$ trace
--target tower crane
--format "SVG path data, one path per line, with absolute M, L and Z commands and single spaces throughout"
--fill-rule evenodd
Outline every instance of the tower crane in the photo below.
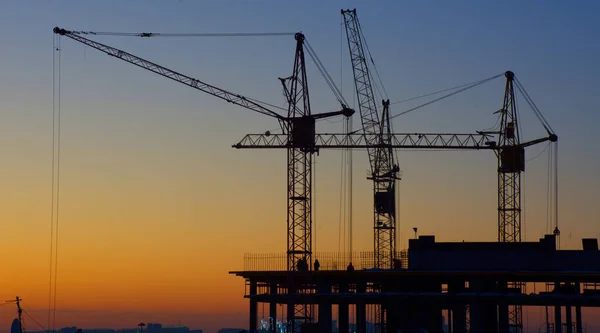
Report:
M 399 178 L 400 168 L 396 163 L 393 151 L 390 145 L 391 135 L 391 130 L 389 112 L 389 100 L 383 100 L 380 115 L 373 90 L 369 68 L 363 45 L 363 38 L 361 29 L 355 9 L 352 10 L 340 10 L 344 20 L 353 73 L 358 105 L 363 131 L 367 136 L 370 146 L 367 150 L 370 166 L 370 176 L 367 178 L 373 180 L 373 195 L 374 261 L 375 268 L 392 268 L 394 256 L 396 252 L 396 182 Z
M 383 100 L 381 118 L 378 114 L 371 82 L 371 75 L 367 61 L 361 27 L 355 10 L 340 10 L 344 20 L 358 103 L 358 108 L 361 118 L 363 131 L 368 134 L 381 134 L 369 136 L 371 144 L 378 143 L 380 144 L 367 149 L 371 170 L 369 179 L 373 179 L 374 207 L 374 255 L 375 267 L 380 268 L 392 267 L 392 262 L 395 252 L 396 232 L 395 209 L 395 185 L 399 169 L 394 160 L 393 149 L 389 148 L 390 129 L 389 100 Z M 501 117 L 500 130 L 494 133 L 498 138 L 498 146 L 503 148 L 497 149 L 498 167 L 498 242 L 521 242 L 521 186 L 520 173 L 525 170 L 524 148 L 529 145 L 540 143 L 535 141 L 524 145 L 520 144 L 520 133 L 514 95 L 514 72 L 505 72 L 507 78 L 503 106 L 499 112 Z M 548 133 L 547 139 L 553 142 L 557 141 L 557 137 L 552 130 L 524 89 L 520 86 L 523 95 Z M 518 330 L 522 330 L 521 306 L 514 306 L 509 313 L 510 321 Z M 555 235 L 560 232 L 555 229 Z
M 516 78 L 512 71 L 505 72 L 506 81 L 504 98 L 502 108 L 496 113 L 500 113 L 500 127 L 498 132 L 487 132 L 498 136 L 498 145 L 503 148 L 497 151 L 498 169 L 498 242 L 521 242 L 521 174 L 525 169 L 525 148 L 546 141 L 557 142 L 558 138 L 539 110 L 535 105 L 524 88 Z M 546 138 L 534 140 L 522 144 L 514 90 L 515 82 L 518 89 L 532 109 L 548 134 Z M 523 332 L 522 305 L 511 305 L 508 312 L 508 320 L 512 332 Z M 523 284 L 519 282 L 509 282 L 507 287 L 516 290 L 522 291 Z M 553 233 L 559 234 L 558 228 Z
M 226 101 L 242 107 L 274 118 L 278 120 L 288 143 L 286 147 L 288 164 L 287 183 L 287 270 L 292 272 L 311 268 L 312 244 L 312 215 L 311 211 L 312 201 L 312 158 L 317 149 L 315 145 L 315 120 L 342 115 L 348 118 L 355 112 L 342 103 L 342 110 L 317 114 L 312 114 L 310 104 L 306 71 L 304 50 L 305 36 L 301 33 L 295 33 L 296 47 L 292 76 L 281 79 L 288 104 L 288 116 L 283 116 L 273 111 L 256 101 L 238 94 L 227 91 L 116 48 L 92 40 L 82 35 L 96 35 L 92 32 L 72 31 L 55 27 L 54 33 L 71 39 L 109 55 Z M 288 320 L 291 324 L 290 331 L 294 332 L 299 331 L 303 322 L 310 322 L 312 318 L 310 306 L 301 304 L 288 304 Z M 142 33 L 140 34 L 117 34 L 143 37 L 151 37 L 158 34 Z

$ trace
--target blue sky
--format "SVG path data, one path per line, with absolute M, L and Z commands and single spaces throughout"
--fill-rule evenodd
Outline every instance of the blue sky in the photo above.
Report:
M 342 32 L 340 8 L 357 8 L 363 30 L 391 102 L 486 78 L 512 69 L 559 136 L 561 230 L 572 247 L 579 247 L 579 237 L 600 235 L 600 176 L 600 147 L 597 142 L 600 45 L 598 41 L 600 2 L 594 1 L 268 1 L 4 1 L 0 15 L 0 115 L 0 153 L 6 158 L 0 166 L 0 183 L 6 185 L 0 198 L 30 202 L 36 211 L 48 206 L 52 111 L 53 26 L 76 30 L 134 32 L 303 32 L 350 103 L 354 100 L 346 40 Z M 204 233 L 226 238 L 228 229 L 218 225 L 226 220 L 251 238 L 262 239 L 267 231 L 282 235 L 271 243 L 252 244 L 258 251 L 284 248 L 284 223 L 262 229 L 241 222 L 236 212 L 195 206 L 200 199 L 215 207 L 244 198 L 244 218 L 258 221 L 285 220 L 285 152 L 236 151 L 231 148 L 245 133 L 277 128 L 277 123 L 104 55 L 63 37 L 61 51 L 64 213 L 73 231 L 86 232 L 79 222 L 83 213 L 104 209 L 111 212 L 130 199 L 132 209 L 125 216 L 132 219 L 151 204 L 134 198 L 136 193 L 155 194 L 157 212 L 161 202 L 180 206 L 181 215 L 208 211 L 219 223 L 198 225 Z M 410 236 L 412 225 L 447 240 L 495 240 L 495 158 L 489 153 L 401 152 L 403 212 L 414 218 L 402 225 L 401 232 Z M 289 37 L 235 38 L 140 39 L 113 37 L 94 38 L 219 87 L 283 106 L 279 77 L 291 75 L 295 41 Z M 502 105 L 504 82 L 501 78 L 467 93 L 393 120 L 396 132 L 468 132 L 492 126 L 496 119 L 492 113 Z M 320 225 L 322 235 L 336 237 L 339 194 L 339 152 L 326 152 L 319 157 L 318 204 L 320 215 L 337 222 Z M 528 164 L 525 183 L 530 239 L 537 238 L 545 231 L 546 154 Z M 370 234 L 370 184 L 363 178 L 368 167 L 365 153 L 356 153 L 355 220 L 367 220 L 355 235 Z M 314 112 L 335 111 L 339 106 L 311 63 L 309 67 L 309 84 Z M 520 107 L 524 139 L 546 136 L 543 129 L 523 102 Z M 22 228 L 38 228 L 30 209 L 13 208 L 2 219 L 29 218 Z M 317 129 L 322 132 L 342 132 L 341 123 L 322 122 Z M 372 241 L 368 236 L 355 239 L 356 247 L 369 248 Z M 392 105 L 393 114 L 417 104 L 403 103 Z M 532 158 L 544 149 L 543 145 L 527 151 Z M 244 252 L 240 243 L 232 257 Z M 89 203 L 82 207 L 77 198 L 85 198 Z M 105 228 L 118 228 L 117 219 Z
M 3 89 L 7 95 L 24 87 L 46 93 L 45 80 L 31 80 L 47 74 L 52 27 L 58 25 L 70 29 L 105 31 L 221 32 L 256 31 L 303 31 L 337 81 L 340 77 L 340 58 L 344 66 L 343 70 L 348 78 L 347 53 L 340 43 L 340 8 L 358 8 L 361 22 L 384 82 L 392 100 L 401 99 L 487 77 L 511 69 L 517 74 L 552 122 L 563 125 L 586 141 L 592 138 L 587 132 L 599 117 L 592 112 L 594 83 L 599 70 L 593 63 L 600 51 L 594 35 L 599 28 L 593 17 L 600 5 L 593 1 L 581 1 L 576 4 L 556 1 L 536 2 L 488 2 L 472 1 L 452 2 L 380 1 L 365 5 L 359 2 L 315 1 L 292 2 L 258 1 L 44 1 L 6 2 L 2 13 L 3 42 L 3 73 L 11 84 Z M 249 39 L 123 40 L 108 39 L 104 41 L 215 84 L 269 101 L 282 101 L 276 78 L 289 71 L 293 50 L 291 37 Z M 119 81 L 119 69 L 135 71 L 126 64 L 119 64 L 76 43 L 66 42 L 64 69 L 81 70 L 83 65 L 95 80 Z M 334 107 L 335 102 L 327 91 L 322 97 L 323 102 Z M 175 84 L 164 85 L 170 91 L 183 90 Z M 452 115 L 440 114 L 435 117 L 448 120 Z M 343 89 L 348 100 L 352 95 L 350 90 Z M 112 85 L 117 95 L 122 86 Z M 316 99 L 318 89 L 312 89 Z M 407 125 L 406 130 L 412 130 L 413 125 Z M 313 80 L 322 80 L 313 75 Z M 136 79 L 126 82 L 131 85 Z

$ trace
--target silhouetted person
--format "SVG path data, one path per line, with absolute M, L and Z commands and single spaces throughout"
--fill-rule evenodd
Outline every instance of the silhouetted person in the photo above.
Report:
M 352 272 L 350 271 L 354 271 L 354 267 L 351 262 L 350 262 L 348 266 L 347 267 L 347 271 Z
M 298 261 L 298 266 L 297 264 L 298 271 L 308 271 L 308 264 L 306 258 L 303 258 Z
M 314 270 L 317 271 L 318 271 L 320 267 L 320 264 L 317 258 L 314 263 Z

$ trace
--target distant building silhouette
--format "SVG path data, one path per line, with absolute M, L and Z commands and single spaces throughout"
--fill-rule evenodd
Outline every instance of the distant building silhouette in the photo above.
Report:
M 222 328 L 216 333 L 248 333 L 248 331 L 244 329 L 238 328 Z
M 109 329 L 105 328 L 88 328 L 66 327 L 58 330 L 49 332 L 45 331 L 33 332 L 29 331 L 26 333 L 140 333 L 138 328 Z M 191 330 L 185 326 L 164 326 L 158 323 L 148 323 L 143 333 L 203 333 L 203 330 Z M 11 333 L 19 333 L 20 326 L 19 325 L 18 320 L 15 319 L 11 328 Z M 234 332 L 239 333 L 240 329 Z

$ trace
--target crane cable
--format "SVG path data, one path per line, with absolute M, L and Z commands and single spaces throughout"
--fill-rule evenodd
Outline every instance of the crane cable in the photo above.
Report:
M 555 231 L 559 233 L 558 222 L 559 221 L 558 216 L 559 211 L 558 210 L 558 199 L 559 201 L 558 193 L 559 195 L 558 188 L 558 144 L 556 141 L 554 144 L 555 151 L 554 152 L 554 187 L 554 209 L 555 227 Z M 559 243 L 559 248 L 560 246 L 560 242 Z M 560 237 L 559 240 L 560 241 Z
M 318 57 L 316 53 L 306 38 L 304 41 L 307 48 L 307 52 L 315 64 L 317 68 L 334 94 L 339 103 L 346 107 L 348 106 L 348 104 L 341 92 Z
M 246 33 L 242 32 L 226 33 L 157 33 L 145 32 L 141 33 L 123 32 L 104 32 L 82 31 L 71 31 L 75 34 L 82 35 L 107 36 L 132 37 L 146 37 L 144 38 L 153 37 L 254 37 L 277 36 L 294 36 L 296 33 L 288 32 L 282 32 Z
M 517 88 L 521 93 L 526 101 L 529 105 L 540 122 L 545 129 L 549 134 L 554 133 L 554 131 L 537 106 L 531 98 L 527 92 L 524 87 L 516 77 L 515 76 L 515 81 Z
M 53 39 L 53 96 L 52 100 L 53 104 L 52 109 L 52 156 L 51 160 L 52 164 L 51 171 L 52 169 L 51 183 L 52 187 L 51 200 L 51 214 L 50 251 L 49 286 L 48 311 L 48 329 L 52 328 L 54 331 L 56 319 L 57 289 L 58 257 L 59 221 L 59 212 L 60 164 L 60 149 L 61 87 L 61 41 L 60 34 Z
M 552 182 L 553 171 L 552 168 L 552 163 L 553 149 L 548 150 L 547 170 L 547 174 L 546 195 L 546 232 L 547 234 L 551 233 L 550 226 L 552 207 L 551 195 L 553 187 Z
M 339 260 L 339 257 L 342 252 L 342 209 L 344 201 L 343 202 L 344 190 L 344 182 L 345 166 L 344 161 L 346 149 L 341 151 L 340 182 L 339 210 L 338 223 L 338 251 L 337 260 Z M 341 22 L 340 27 L 340 87 L 343 88 L 343 26 L 343 22 Z M 344 121 L 342 124 L 344 134 L 346 127 L 346 123 Z
M 555 229 L 551 232 L 557 236 L 557 245 L 560 249 L 560 232 L 558 226 L 558 202 L 559 198 L 558 187 L 558 146 L 557 142 L 551 142 L 550 144 L 554 143 L 554 150 L 550 149 L 548 154 L 548 168 L 547 191 L 546 229 L 549 231 L 549 225 L 552 221 Z M 514 80 L 517 88 L 533 111 L 535 116 L 540 122 L 548 134 L 553 135 L 554 131 L 551 126 L 519 80 L 516 76 Z
M 23 308 L 23 313 L 36 324 L 44 331 L 47 331 L 47 329 L 34 318 L 25 310 Z
M 392 105 L 406 102 L 427 97 L 449 91 L 454 90 L 468 86 L 476 83 L 480 81 L 475 81 L 469 83 L 463 84 L 449 88 L 443 89 L 444 90 L 439 90 L 434 92 L 421 95 L 393 102 L 389 104 Z
M 554 149 L 548 149 L 548 168 L 546 192 L 547 207 L 546 208 L 546 232 L 555 234 L 557 237 L 557 245 L 560 250 L 560 234 L 558 226 L 558 146 L 557 142 L 554 142 Z M 553 224 L 555 230 L 550 230 L 550 224 Z
M 341 160 L 340 183 L 340 193 L 339 210 L 338 233 L 338 253 L 342 253 L 342 251 L 346 252 L 346 215 L 345 217 L 346 209 L 346 189 L 344 180 L 346 177 L 346 166 L 347 160 L 346 149 L 342 149 Z M 348 132 L 347 131 L 347 122 L 342 123 L 344 133 Z
M 311 198 L 312 202 L 311 204 L 313 232 L 313 248 L 311 249 L 318 258 L 317 251 L 317 224 L 316 195 L 317 191 L 316 190 L 316 165 L 317 165 L 316 161 L 316 157 L 313 156 L 312 177 L 313 178 L 311 182 L 312 186 L 312 193 Z M 311 264 L 313 263 L 308 263 Z
M 503 73 L 478 81 L 468 85 L 463 88 L 435 99 L 404 111 L 392 116 L 390 116 L 390 120 L 399 116 L 403 115 L 421 108 L 441 100 L 450 97 L 459 93 L 475 87 L 500 77 L 504 75 Z
M 54 246 L 53 242 L 54 238 L 54 204 L 55 160 L 55 125 L 56 101 L 55 103 L 56 95 L 56 45 L 59 38 L 53 35 L 53 67 L 52 106 L 52 146 L 51 150 L 52 154 L 51 161 L 51 199 L 50 234 L 50 248 L 49 252 L 50 256 L 49 279 L 48 300 L 48 309 L 47 328 L 51 327 L 52 290 L 53 272 L 53 254 Z
M 388 95 L 384 85 L 382 81 L 378 71 L 371 53 L 361 25 L 360 26 L 360 21 L 356 18 L 356 22 L 358 26 L 359 33 L 361 37 L 366 49 L 369 56 L 369 59 L 373 66 L 373 68 L 380 84 L 384 94 L 382 94 L 377 85 L 377 84 L 375 84 L 376 89 L 382 98 L 384 97 L 387 99 Z M 371 71 L 368 71 L 369 75 L 372 77 Z M 373 80 L 376 83 L 377 81 Z
M 349 261 L 351 264 L 353 257 L 353 167 L 352 148 L 349 147 L 347 148 L 348 160 L 348 218 L 349 256 L 350 256 Z M 352 121 L 352 117 L 346 117 L 348 134 L 353 129 Z

